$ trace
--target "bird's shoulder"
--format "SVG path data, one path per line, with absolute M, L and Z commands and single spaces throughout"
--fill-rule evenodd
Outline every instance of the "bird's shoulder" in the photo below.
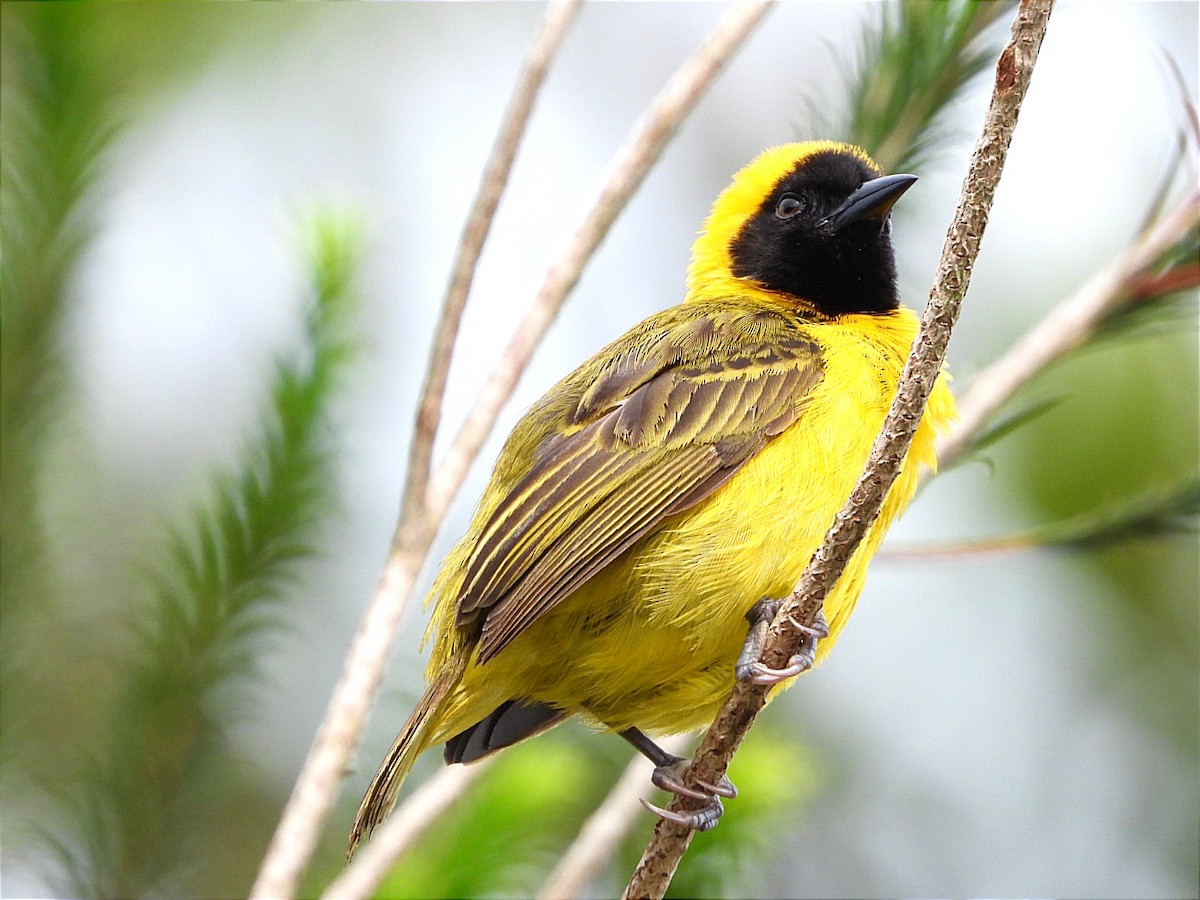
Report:
M 665 443 L 704 441 L 751 429 L 773 434 L 793 420 L 794 407 L 822 376 L 822 349 L 811 320 L 782 304 L 776 307 L 734 297 L 684 303 L 651 316 L 594 355 L 547 394 L 543 411 L 558 435 L 569 436 L 616 412 L 607 435 L 615 446 L 643 448 Z

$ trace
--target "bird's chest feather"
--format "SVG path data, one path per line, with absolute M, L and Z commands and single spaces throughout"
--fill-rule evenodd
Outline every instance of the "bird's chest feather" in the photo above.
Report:
M 667 525 L 635 551 L 634 571 L 642 613 L 651 622 L 661 619 L 689 632 L 699 644 L 714 639 L 713 620 L 728 620 L 744 631 L 743 614 L 759 597 L 782 597 L 790 591 L 836 514 L 844 504 L 866 460 L 892 398 L 907 347 L 891 346 L 850 330 L 821 338 L 826 349 L 823 380 L 808 396 L 802 417 L 743 467 L 724 488 L 688 514 Z M 889 515 L 898 511 L 893 503 Z

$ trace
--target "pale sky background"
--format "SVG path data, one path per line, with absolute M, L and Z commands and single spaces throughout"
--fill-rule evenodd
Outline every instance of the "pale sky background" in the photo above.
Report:
M 70 333 L 89 450 L 97 468 L 74 512 L 108 549 L 184 507 L 216 465 L 232 459 L 263 398 L 249 389 L 297 335 L 295 214 L 324 198 L 354 205 L 367 221 L 359 362 L 337 411 L 343 507 L 295 619 L 270 664 L 273 688 L 238 736 L 253 754 L 273 763 L 282 793 L 298 771 L 386 552 L 402 486 L 413 404 L 455 243 L 522 53 L 542 16 L 536 4 L 257 5 L 238 8 L 247 28 L 139 119 L 118 145 L 99 235 L 84 271 Z M 1068 557 L 1031 556 L 965 564 L 876 565 L 852 624 L 827 664 L 772 708 L 839 768 L 784 838 L 778 870 L 763 877 L 765 895 L 1183 896 L 1197 889 L 1166 856 L 1182 836 L 1196 846 L 1196 760 L 1182 760 L 1103 698 L 1090 674 L 1102 652 L 1087 607 L 1107 587 Z M 1054 13 L 949 362 L 961 383 L 1126 243 L 1164 169 L 1181 113 L 1164 55 L 1174 58 L 1196 97 L 1197 3 L 1062 2 Z M 802 98 L 840 102 L 812 85 L 833 83 L 872 4 L 794 2 L 776 8 L 681 131 L 606 241 L 522 382 L 440 538 L 442 550 L 459 534 L 502 438 L 522 410 L 571 367 L 645 316 L 680 300 L 691 239 L 730 174 L 765 146 L 811 135 Z M 715 3 L 586 5 L 552 70 L 478 274 L 451 380 L 446 421 L 455 426 L 556 252 L 595 192 L 603 167 L 643 107 L 721 14 Z M 986 75 L 959 109 L 958 131 L 901 206 L 895 230 L 906 303 L 922 305 L 991 82 Z M 893 533 L 900 539 L 992 534 L 1029 524 L 984 467 L 967 468 L 934 485 Z M 423 661 L 415 652 L 424 617 L 412 609 L 342 808 L 349 808 L 407 710 Z M 129 562 L 98 551 L 76 576 L 83 585 Z

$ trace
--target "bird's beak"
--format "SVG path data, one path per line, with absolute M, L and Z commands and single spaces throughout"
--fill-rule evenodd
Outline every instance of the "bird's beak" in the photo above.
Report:
M 882 223 L 892 207 L 902 194 L 918 180 L 916 176 L 909 174 L 895 174 L 870 180 L 861 185 L 833 212 L 818 223 L 818 228 L 831 234 L 837 232 L 849 224 L 862 220 L 875 220 Z

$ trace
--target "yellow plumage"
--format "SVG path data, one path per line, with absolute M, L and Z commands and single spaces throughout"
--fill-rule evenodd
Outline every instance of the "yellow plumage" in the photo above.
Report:
M 605 348 L 552 388 L 524 417 L 508 439 L 467 532 L 446 558 L 431 592 L 429 688 L 364 800 L 351 842 L 386 815 L 412 762 L 421 751 L 465 732 L 511 699 L 535 703 L 613 731 L 681 732 L 709 723 L 734 681 L 734 665 L 746 635 L 746 612 L 760 599 L 787 596 L 859 476 L 892 399 L 917 328 L 916 316 L 894 302 L 894 273 L 857 272 L 872 268 L 877 241 L 885 250 L 883 269 L 892 264 L 884 223 L 892 199 L 831 224 L 837 202 L 880 173 L 861 149 L 816 141 L 770 149 L 741 171 L 718 199 L 693 250 L 685 303 L 651 317 Z M 913 496 L 920 466 L 934 466 L 934 437 L 955 415 L 944 377 L 938 381 L 905 465 L 877 521 L 823 606 L 831 633 L 818 644 L 818 661 L 828 653 L 858 600 L 868 562 L 889 525 Z M 821 265 L 791 260 L 798 241 Z

